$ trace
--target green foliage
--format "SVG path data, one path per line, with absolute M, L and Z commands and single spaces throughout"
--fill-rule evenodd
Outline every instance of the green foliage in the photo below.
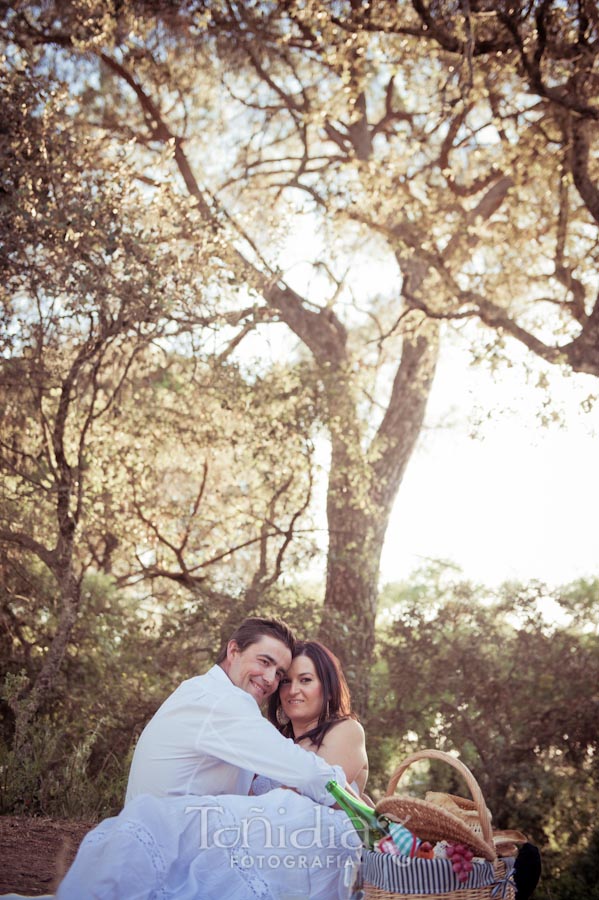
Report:
M 122 807 L 130 758 L 126 756 L 119 760 L 113 755 L 106 757 L 99 768 L 90 766 L 91 754 L 98 736 L 98 728 L 74 745 L 68 728 L 73 723 L 58 724 L 57 718 L 39 717 L 28 728 L 24 747 L 16 751 L 0 741 L 0 813 L 53 816 L 59 818 L 68 818 L 94 820 L 116 814 Z
M 580 582 L 552 592 L 540 584 L 506 584 L 496 592 L 458 580 L 455 570 L 440 566 L 416 574 L 410 585 L 388 586 L 384 592 L 377 699 L 368 722 L 368 734 L 375 735 L 375 761 L 386 761 L 386 775 L 401 757 L 424 746 L 453 751 L 474 771 L 498 828 L 519 828 L 541 846 L 544 856 L 548 897 L 570 862 L 572 886 L 578 877 L 574 856 L 594 865 L 595 842 L 585 846 L 594 826 L 599 795 L 597 774 L 599 685 L 598 582 Z M 432 763 L 428 773 L 418 768 L 414 786 L 463 794 L 465 787 L 449 767 Z M 379 770 L 374 776 L 382 787 L 385 774 Z M 376 736 L 385 735 L 381 745 Z
M 548 889 L 542 884 L 538 894 L 538 900 L 599 900 L 599 829 L 595 828 L 586 848 L 581 852 L 565 856 L 558 876 Z
M 91 575 L 83 582 L 81 611 L 65 663 L 34 720 L 27 725 L 20 748 L 13 748 L 14 716 L 43 665 L 44 651 L 56 626 L 55 586 L 48 577 L 40 577 L 40 565 L 22 558 L 17 568 L 5 559 L 3 589 L 0 593 L 0 607 L 6 625 L 0 675 L 3 685 L 0 707 L 0 741 L 2 757 L 2 811 L 24 811 L 63 816 L 95 817 L 116 811 L 121 806 L 132 740 L 171 685 L 163 673 L 153 678 L 147 659 L 158 642 L 158 635 L 144 632 L 144 620 L 132 599 L 116 591 L 109 576 Z
M 103 631 L 102 617 L 93 616 L 87 634 L 78 651 L 85 660 L 85 665 L 76 667 L 67 666 L 40 713 L 28 724 L 22 745 L 17 749 L 12 746 L 12 712 L 26 693 L 41 663 L 41 656 L 24 655 L 15 644 L 8 660 L 3 660 L 4 672 L 0 709 L 0 810 L 4 813 L 40 814 L 49 816 L 94 819 L 114 813 L 121 807 L 128 769 L 131 722 L 127 726 L 119 754 L 119 732 L 123 729 L 122 717 L 126 708 L 135 709 L 122 691 L 119 696 L 114 688 L 118 682 L 117 673 L 112 672 L 110 659 L 104 658 L 100 668 L 97 661 L 104 653 L 97 638 Z M 35 622 L 22 623 L 22 630 L 35 635 Z M 25 661 L 29 671 L 16 668 Z

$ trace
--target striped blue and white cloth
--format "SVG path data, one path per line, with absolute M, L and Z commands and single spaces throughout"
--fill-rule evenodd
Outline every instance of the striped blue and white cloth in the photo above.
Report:
M 372 851 L 363 851 L 361 867 L 361 875 L 364 882 L 386 891 L 400 895 L 450 894 L 455 891 L 464 891 L 469 889 L 489 887 L 488 897 L 494 900 L 513 900 L 515 893 L 513 874 L 514 858 L 499 859 L 496 863 L 486 862 L 475 862 L 467 881 L 461 883 L 453 871 L 451 861 L 447 859 L 436 859 L 410 858 Z

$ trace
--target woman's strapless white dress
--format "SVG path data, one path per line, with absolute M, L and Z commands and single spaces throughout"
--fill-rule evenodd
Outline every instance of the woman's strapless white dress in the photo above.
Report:
M 233 900 L 342 900 L 349 897 L 360 855 L 360 840 L 348 817 L 341 811 L 322 806 L 289 790 L 279 788 L 257 796 L 165 797 L 141 796 L 127 804 L 119 816 L 105 820 L 85 837 L 73 864 L 58 889 L 57 900 Z

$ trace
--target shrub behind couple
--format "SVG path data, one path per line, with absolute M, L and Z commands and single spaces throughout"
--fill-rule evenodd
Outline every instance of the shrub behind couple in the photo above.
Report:
M 335 809 L 326 785 L 331 778 L 362 793 L 369 772 L 363 730 L 351 711 L 349 691 L 335 656 L 317 641 L 297 642 L 289 628 L 280 619 L 246 618 L 223 648 L 216 664 L 206 674 L 184 681 L 163 704 L 142 732 L 133 756 L 124 809 L 119 816 L 103 822 L 85 838 L 74 863 L 57 891 L 59 900 L 146 898 L 256 900 L 301 897 L 323 900 L 348 896 L 359 854 L 359 839 L 345 813 Z M 259 706 L 268 703 L 268 719 L 261 714 Z

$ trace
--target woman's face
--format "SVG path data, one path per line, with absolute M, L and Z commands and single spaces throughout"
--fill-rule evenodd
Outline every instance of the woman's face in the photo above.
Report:
M 285 676 L 281 679 L 279 693 L 282 707 L 292 723 L 307 725 L 317 724 L 323 705 L 323 691 L 321 682 L 316 672 L 314 664 L 308 656 L 301 655 L 294 658 Z

